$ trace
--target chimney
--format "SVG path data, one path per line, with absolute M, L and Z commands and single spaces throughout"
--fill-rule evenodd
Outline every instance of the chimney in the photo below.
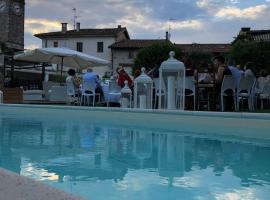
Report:
M 76 31 L 79 32 L 80 30 L 80 23 L 78 21 L 76 24 Z
M 249 32 L 250 31 L 250 27 L 242 27 L 241 30 L 241 32 Z
M 121 25 L 118 25 L 118 29 L 121 29 L 122 28 Z
M 165 37 L 167 38 L 165 38 L 167 42 L 169 39 L 169 33 L 170 32 L 166 31 L 166 36 Z
M 67 27 L 68 23 L 61 23 L 62 25 L 62 33 L 66 33 L 67 31 Z

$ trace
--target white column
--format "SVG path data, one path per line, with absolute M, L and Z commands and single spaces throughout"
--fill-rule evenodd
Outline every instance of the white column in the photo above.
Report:
M 147 105 L 146 107 L 146 95 L 140 95 L 140 109 L 146 109 Z
M 168 79 L 168 104 L 167 109 L 172 109 L 170 110 L 176 109 L 175 100 L 175 77 L 173 76 L 169 76 Z
M 0 104 L 4 103 L 3 102 L 3 93 L 4 92 L 0 91 Z
M 124 108 L 128 108 L 129 102 L 128 98 L 122 98 L 121 107 Z

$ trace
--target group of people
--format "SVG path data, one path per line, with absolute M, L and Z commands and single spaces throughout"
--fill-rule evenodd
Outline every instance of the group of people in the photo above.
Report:
M 101 80 L 98 75 L 94 72 L 92 68 L 87 68 L 86 73 L 85 73 L 80 77 L 79 78 L 76 74 L 76 71 L 73 69 L 69 69 L 67 73 L 68 73 L 68 75 L 66 79 L 66 83 L 72 83 L 75 89 L 75 91 L 76 95 L 80 95 L 81 91 L 84 90 L 85 90 L 90 93 L 92 91 L 87 91 L 87 88 L 83 88 L 86 83 L 89 83 L 94 86 L 92 87 L 95 88 L 96 93 L 100 94 L 102 100 L 102 98 L 104 98 L 103 90 L 102 89 Z M 125 84 L 125 81 L 128 81 L 128 85 L 131 89 L 133 86 L 133 81 L 126 71 L 125 72 L 124 68 L 121 68 L 116 71 L 118 75 L 117 76 L 115 79 L 115 80 L 120 87 L 123 88 Z

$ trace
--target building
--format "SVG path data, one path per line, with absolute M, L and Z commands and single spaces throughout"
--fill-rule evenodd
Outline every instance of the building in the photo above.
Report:
M 80 29 L 80 23 L 77 23 L 76 30 L 67 30 L 67 23 L 62 23 L 62 30 L 57 32 L 53 32 L 37 34 L 35 36 L 42 39 L 42 48 L 51 47 L 64 47 L 81 52 L 102 58 L 112 62 L 113 64 L 111 52 L 109 46 L 114 43 L 119 42 L 130 39 L 128 32 L 126 28 L 120 25 L 116 28 L 96 29 Z M 94 69 L 101 75 L 108 70 L 112 70 L 112 66 L 106 66 L 102 67 L 98 67 Z
M 249 27 L 242 27 L 238 35 L 233 42 L 233 43 L 239 40 L 243 39 L 250 40 L 258 42 L 263 41 L 270 41 L 270 30 L 251 30 L 251 28 Z
M 114 71 L 118 68 L 117 67 L 123 66 L 130 74 L 131 70 L 134 63 L 134 60 L 139 50 L 145 47 L 151 46 L 151 45 L 167 41 L 164 39 L 150 39 L 140 40 L 133 39 L 129 40 L 126 40 L 114 43 L 108 47 L 111 48 L 112 60 L 112 64 Z
M 15 51 L 20 51 L 24 49 L 24 22 L 25 4 L 25 0 L 0 0 L 0 43 L 1 47 L 0 49 L 0 53 L 7 53 L 11 52 L 12 53 Z

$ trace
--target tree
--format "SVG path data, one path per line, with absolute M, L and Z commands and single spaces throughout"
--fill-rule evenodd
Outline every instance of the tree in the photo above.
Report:
M 175 53 L 175 58 L 177 59 L 181 59 L 181 55 L 182 55 L 180 48 L 177 48 L 176 45 L 173 44 L 169 41 L 164 41 L 166 42 L 162 42 L 155 44 L 154 44 L 148 47 L 146 47 L 140 50 L 139 51 L 134 62 L 133 72 L 137 69 L 144 67 L 148 70 L 153 69 L 156 65 L 160 66 L 162 62 L 168 59 L 169 57 L 169 53 L 170 51 L 174 51 Z
M 270 42 L 259 42 L 248 40 L 242 41 L 244 40 L 239 40 L 233 44 L 231 49 L 228 55 L 229 58 L 231 58 L 235 60 L 237 64 L 239 64 L 243 66 L 248 62 L 250 62 L 254 63 L 257 72 L 258 72 L 262 69 L 266 69 L 270 70 L 270 59 L 269 61 L 270 55 Z
M 207 64 L 211 63 L 211 60 L 213 56 L 211 53 L 206 52 L 194 51 L 196 52 L 192 52 L 187 56 L 192 60 L 192 64 L 196 67 L 200 67 L 202 65 L 200 64 L 207 63 Z

